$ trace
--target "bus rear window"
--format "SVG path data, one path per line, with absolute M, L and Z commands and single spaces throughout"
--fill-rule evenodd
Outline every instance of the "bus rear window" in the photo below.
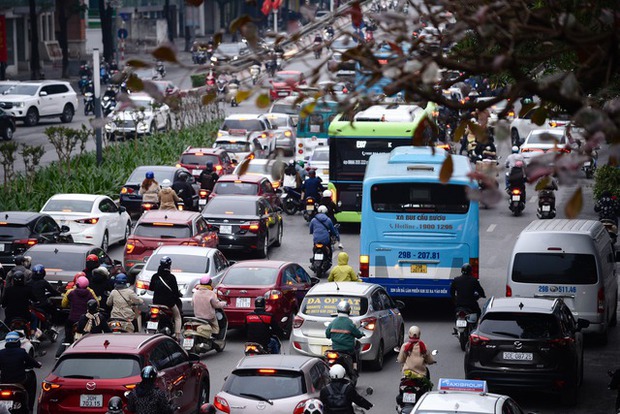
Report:
M 368 310 L 368 301 L 366 297 L 346 296 L 338 296 L 330 295 L 326 296 L 318 295 L 311 295 L 305 297 L 301 307 L 301 312 L 309 316 L 329 317 L 337 313 L 336 307 L 339 302 L 345 300 L 351 305 L 351 311 L 350 316 L 356 316 L 365 315 Z
M 594 255 L 588 254 L 554 253 L 516 253 L 512 271 L 512 279 L 514 282 L 538 284 L 561 284 L 582 285 L 593 284 L 597 283 L 597 270 Z
M 468 212 L 470 203 L 466 193 L 466 186 L 460 185 L 447 185 L 436 183 L 387 183 L 373 185 L 371 189 L 371 200 L 373 211 L 381 213 L 420 212 L 455 214 L 464 214 Z

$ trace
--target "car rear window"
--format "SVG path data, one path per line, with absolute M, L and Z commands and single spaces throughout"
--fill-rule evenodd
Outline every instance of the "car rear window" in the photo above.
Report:
M 236 130 L 259 131 L 264 129 L 262 123 L 257 119 L 248 119 L 244 120 L 234 119 L 228 119 L 224 121 L 224 122 L 221 128 L 223 131 Z
M 0 224 L 0 239 L 15 239 L 28 238 L 31 234 L 30 230 L 27 226 L 7 223 L 8 224 Z
M 557 319 L 552 314 L 493 312 L 483 316 L 478 329 L 482 333 L 492 335 L 505 336 L 512 339 L 545 339 L 558 336 L 560 331 Z
M 351 305 L 351 316 L 358 316 L 366 314 L 368 310 L 368 301 L 366 297 L 348 296 L 322 295 L 307 295 L 302 302 L 301 311 L 303 313 L 310 316 L 325 317 L 330 317 L 337 313 L 336 307 L 339 302 L 345 300 Z
M 139 360 L 132 356 L 108 354 L 82 354 L 78 355 L 67 355 L 60 360 L 52 372 L 53 374 L 63 378 L 90 379 L 107 379 L 126 378 L 140 375 L 141 370 Z
M 251 152 L 251 146 L 249 142 L 245 141 L 219 141 L 214 144 L 214 148 L 221 148 L 231 152 Z
M 299 111 L 299 108 L 293 105 L 281 104 L 274 104 L 271 109 L 272 114 L 273 113 L 283 113 L 291 115 L 297 115 Z
M 168 170 L 164 171 L 160 170 L 151 170 L 143 168 L 139 168 L 134 171 L 126 182 L 136 182 L 141 183 L 144 179 L 147 171 L 154 171 L 155 180 L 160 184 L 164 179 L 168 179 L 173 181 L 174 175 L 174 170 Z
M 512 278 L 513 282 L 539 284 L 561 284 L 582 285 L 593 284 L 597 283 L 598 278 L 595 257 L 590 254 L 556 253 L 518 253 L 515 255 L 512 272 Z
M 221 283 L 227 286 L 267 286 L 275 284 L 278 271 L 277 269 L 256 267 L 233 267 L 235 268 L 230 268 L 223 278 Z
M 182 154 L 180 162 L 181 164 L 202 165 L 206 165 L 209 161 L 216 165 L 220 164 L 218 156 L 214 155 L 199 155 L 194 153 L 192 154 Z
M 204 256 L 175 254 L 165 253 L 163 254 L 157 254 L 150 257 L 147 263 L 146 268 L 147 271 L 157 271 L 162 257 L 167 256 L 172 259 L 171 273 L 209 273 L 209 258 Z
M 192 235 L 191 229 L 189 225 L 170 225 L 170 223 L 156 224 L 158 223 L 141 223 L 135 228 L 134 236 L 139 236 L 143 237 L 167 239 L 188 238 Z
M 84 252 L 66 252 L 55 250 L 49 251 L 28 251 L 28 255 L 32 258 L 32 263 L 42 264 L 48 272 L 51 270 L 55 271 L 72 270 L 80 271 L 84 269 L 86 256 Z
M 218 181 L 214 188 L 214 193 L 221 195 L 227 195 L 231 194 L 240 195 L 258 195 L 258 188 L 257 184 L 252 183 L 236 182 L 224 182 Z
M 211 214 L 219 215 L 222 214 L 234 216 L 257 216 L 257 202 L 253 199 L 249 200 L 245 200 L 241 198 L 232 200 L 230 199 L 223 199 L 216 197 L 210 200 L 203 211 L 204 216 Z
M 263 399 L 272 400 L 292 397 L 304 394 L 306 391 L 303 382 L 303 378 L 300 372 L 264 369 L 238 370 L 233 372 L 223 386 L 222 391 L 236 396 L 243 397 L 254 400 Z
M 74 212 L 79 213 L 88 213 L 92 211 L 93 201 L 83 200 L 70 200 L 57 199 L 53 200 L 50 200 L 44 207 L 42 211 L 49 212 L 66 212 L 70 213 Z
M 566 142 L 565 137 L 550 133 L 551 132 L 546 132 L 542 133 L 538 133 L 534 134 L 534 133 L 530 134 L 527 138 L 527 144 L 548 144 L 552 145 L 555 141 L 559 144 L 565 144 Z

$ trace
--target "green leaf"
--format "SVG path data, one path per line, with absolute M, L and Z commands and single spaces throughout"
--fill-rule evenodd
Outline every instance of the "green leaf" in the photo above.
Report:
M 237 92 L 236 99 L 238 103 L 240 103 L 247 99 L 251 94 L 251 91 L 247 90 L 240 90 Z

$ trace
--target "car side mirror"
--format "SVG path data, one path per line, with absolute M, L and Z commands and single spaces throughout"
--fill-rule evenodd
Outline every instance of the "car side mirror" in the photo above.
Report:
M 194 353 L 190 352 L 189 354 L 188 352 L 189 361 L 192 362 L 199 362 L 200 360 L 200 356 Z
M 399 309 L 401 311 L 405 309 L 405 304 L 404 302 L 400 300 L 396 300 L 395 302 L 398 310 Z
M 41 91 L 39 94 L 39 96 L 44 97 L 48 95 L 49 94 L 45 91 Z
M 119 209 L 119 214 L 123 213 L 127 211 L 126 207 L 122 206 L 120 206 Z
M 584 329 L 590 326 L 590 322 L 588 320 L 580 318 L 578 318 L 577 323 L 578 330 Z
M 312 286 L 314 286 L 318 284 L 319 282 L 320 284 L 320 279 L 317 277 L 311 277 L 311 282 Z
M 70 230 L 69 226 L 65 225 L 62 225 L 60 228 L 61 233 L 69 233 L 70 231 Z

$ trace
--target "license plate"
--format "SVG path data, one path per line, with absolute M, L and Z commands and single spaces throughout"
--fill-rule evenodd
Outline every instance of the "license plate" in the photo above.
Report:
M 220 228 L 219 232 L 222 234 L 232 234 L 232 226 L 228 225 L 221 225 Z
M 80 395 L 80 407 L 85 407 L 98 408 L 103 407 L 103 395 Z
M 200 175 L 202 172 L 202 170 L 198 169 L 193 169 L 192 172 L 193 175 Z
M 584 162 L 584 166 L 587 167 L 589 167 L 591 164 L 591 162 Z
M 11 400 L 0 400 L 0 408 L 5 408 L 8 410 L 12 410 L 13 405 L 13 401 Z
M 147 322 L 147 329 L 150 330 L 157 330 L 158 326 L 158 322 L 156 321 L 151 321 Z
M 513 201 L 520 201 L 521 199 L 522 198 L 518 195 L 513 195 L 512 198 Z
M 184 338 L 183 341 L 183 348 L 187 350 L 190 350 L 194 345 L 194 338 Z
M 460 319 L 456 320 L 456 327 L 459 328 L 465 328 L 467 325 L 467 321 L 464 319 Z
M 320 253 L 315 253 L 314 256 L 314 260 L 323 260 L 324 256 L 324 254 Z
M 504 360 L 525 361 L 532 361 L 533 359 L 533 354 L 531 353 L 519 352 L 503 352 L 503 358 Z
M 282 92 L 278 92 L 278 96 L 284 96 L 288 95 L 288 92 L 280 91 Z
M 550 206 L 548 205 L 543 205 L 542 207 L 542 211 L 550 211 Z
M 306 208 L 307 211 L 313 211 L 314 209 L 314 205 L 307 205 Z
M 416 394 L 414 393 L 404 393 L 403 396 L 403 402 L 406 403 L 415 403 L 416 401 Z
M 325 175 L 329 175 L 329 169 L 323 169 L 323 174 Z
M 427 273 L 427 265 L 425 264 L 412 264 L 410 267 L 410 272 L 413 273 Z
M 250 298 L 236 298 L 236 307 L 241 308 L 249 308 L 250 306 Z
M 202 206 L 206 205 L 207 201 L 206 199 L 199 199 L 199 205 Z

